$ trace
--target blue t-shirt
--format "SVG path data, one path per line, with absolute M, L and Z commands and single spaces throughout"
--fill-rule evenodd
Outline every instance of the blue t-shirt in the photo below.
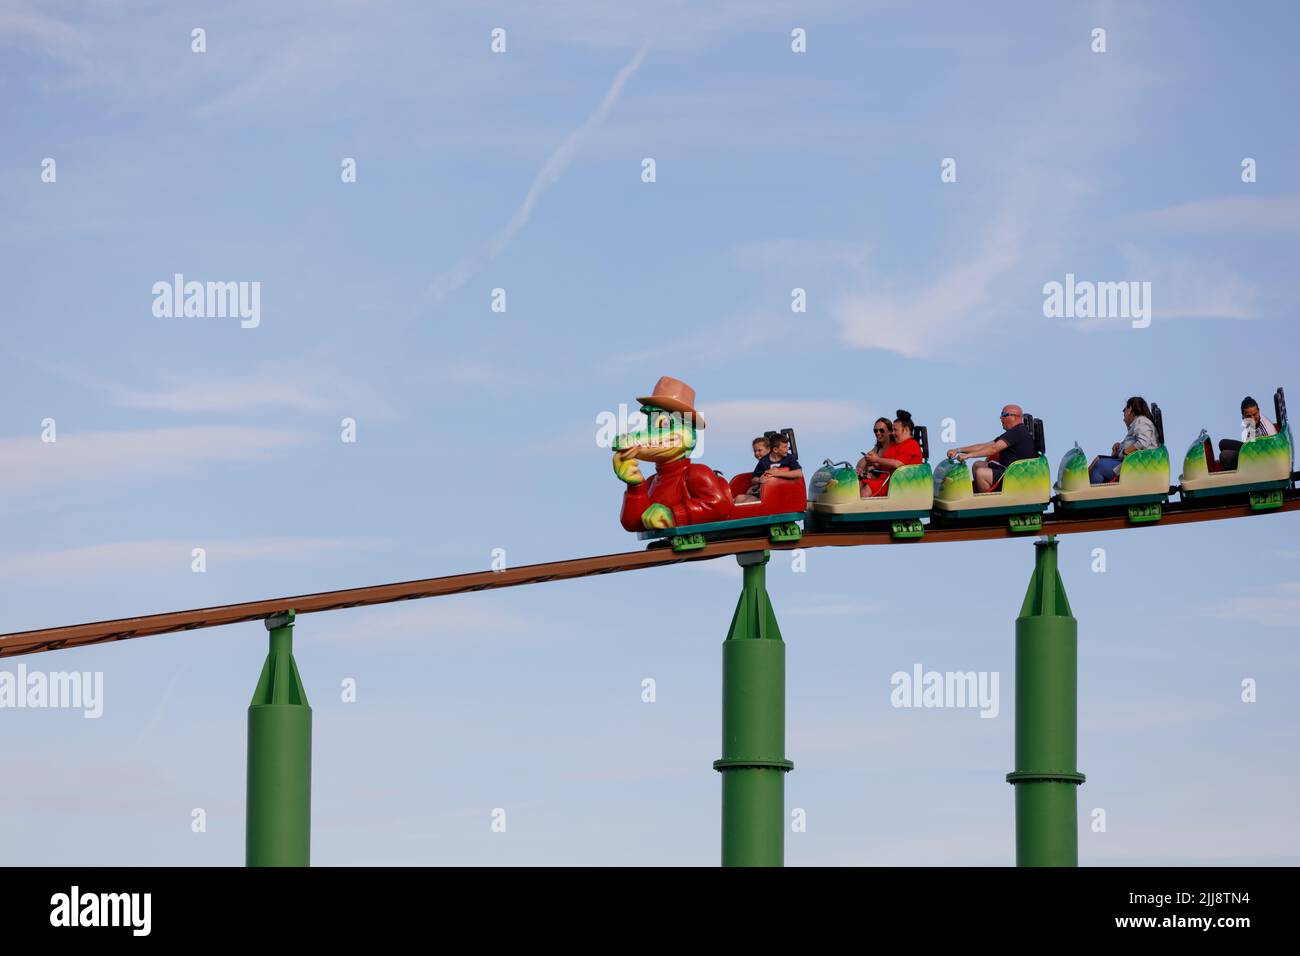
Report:
M 1006 443 L 1007 447 L 998 454 L 998 462 L 1005 467 L 1019 460 L 1036 458 L 1038 454 L 1035 445 L 1034 440 L 1025 424 L 1022 422 L 1004 432 L 998 439 Z
M 769 455 L 765 456 L 757 463 L 752 475 L 756 479 L 761 477 L 763 473 L 771 467 L 778 467 L 793 470 L 799 470 L 801 466 L 793 454 L 788 453 L 780 461 L 774 462 Z

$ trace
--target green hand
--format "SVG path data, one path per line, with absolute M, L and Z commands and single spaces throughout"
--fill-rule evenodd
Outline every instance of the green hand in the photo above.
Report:
M 654 503 L 649 506 L 642 515 L 642 524 L 648 530 L 662 529 L 673 527 L 675 522 L 671 509 L 662 504 Z
M 644 479 L 635 459 L 622 452 L 615 452 L 613 459 L 613 468 L 616 475 L 620 480 L 629 485 L 641 484 Z

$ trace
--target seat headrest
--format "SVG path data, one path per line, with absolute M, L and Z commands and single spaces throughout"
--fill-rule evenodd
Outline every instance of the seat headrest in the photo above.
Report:
M 921 447 L 924 462 L 928 461 L 930 456 L 929 454 L 928 431 L 927 427 L 922 425 L 916 425 L 913 430 L 913 434 L 915 439 Z

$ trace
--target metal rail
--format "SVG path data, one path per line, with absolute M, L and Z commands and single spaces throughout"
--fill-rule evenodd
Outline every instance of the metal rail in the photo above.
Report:
M 902 545 L 1033 537 L 1014 533 L 1003 523 L 996 525 L 931 525 L 920 540 L 895 541 L 888 530 L 812 532 L 795 542 L 773 543 L 763 536 L 709 542 L 702 550 L 676 554 L 661 542 L 645 550 L 523 566 L 517 568 L 431 578 L 74 625 L 0 634 L 0 658 L 258 620 L 291 608 L 302 614 L 517 586 L 711 559 L 716 557 L 763 550 L 895 544 Z M 1042 533 L 1052 535 L 1160 527 L 1184 523 L 1263 515 L 1300 510 L 1300 492 L 1287 490 L 1280 510 L 1254 513 L 1246 503 L 1192 506 L 1188 503 L 1166 504 L 1161 521 L 1148 525 L 1131 525 L 1124 514 L 1079 519 L 1056 514 L 1045 515 Z

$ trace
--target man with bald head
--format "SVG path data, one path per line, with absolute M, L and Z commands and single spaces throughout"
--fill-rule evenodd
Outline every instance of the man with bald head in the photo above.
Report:
M 1022 409 L 1018 405 L 1010 404 L 1001 409 L 1000 422 L 1005 431 L 999 437 L 987 442 L 947 451 L 948 457 L 964 461 L 968 458 L 987 458 L 987 460 L 976 463 L 973 468 L 974 489 L 976 493 L 988 493 L 998 481 L 1008 466 L 1016 460 L 1037 458 L 1037 452 L 1032 436 L 1024 423 Z

